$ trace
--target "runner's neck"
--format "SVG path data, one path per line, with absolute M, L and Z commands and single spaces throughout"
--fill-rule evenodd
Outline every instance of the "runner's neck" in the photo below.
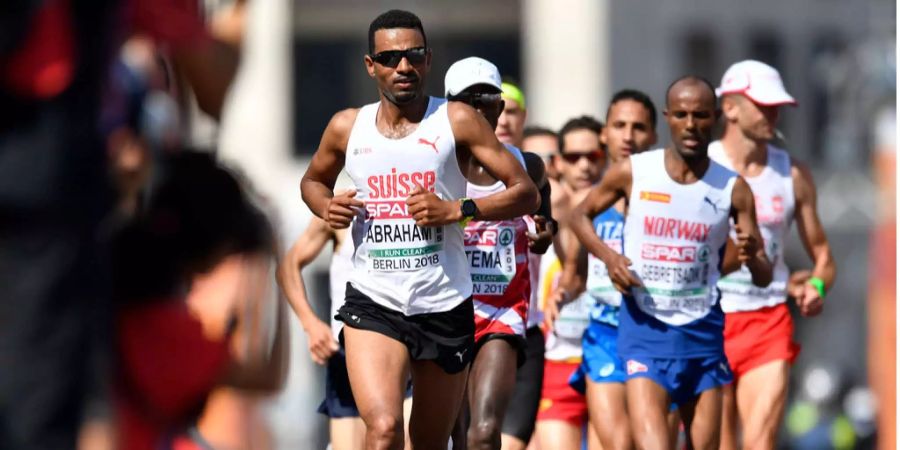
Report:
M 430 97 L 426 95 L 421 96 L 411 103 L 402 105 L 398 105 L 388 100 L 382 94 L 376 117 L 376 128 L 383 136 L 395 139 L 399 139 L 407 136 L 413 133 L 426 114 L 430 103 Z
M 753 140 L 741 133 L 737 127 L 731 126 L 727 126 L 721 141 L 725 153 L 731 163 L 733 168 L 741 175 L 747 177 L 754 177 L 759 175 L 767 164 L 768 146 L 767 142 Z
M 692 184 L 703 178 L 710 165 L 710 159 L 706 156 L 693 160 L 689 160 L 682 157 L 674 147 L 669 146 L 664 149 L 664 163 L 666 172 L 673 182 L 685 185 Z

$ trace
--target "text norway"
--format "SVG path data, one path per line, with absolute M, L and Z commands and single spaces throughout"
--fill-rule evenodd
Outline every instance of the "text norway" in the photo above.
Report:
M 682 220 L 678 219 L 647 216 L 644 219 L 644 234 L 648 236 L 654 236 L 666 238 L 688 240 L 698 242 L 706 242 L 709 236 L 711 229 L 711 225 L 701 223 Z

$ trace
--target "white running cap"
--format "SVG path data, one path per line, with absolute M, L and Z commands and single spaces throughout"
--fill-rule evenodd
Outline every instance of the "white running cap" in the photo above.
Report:
M 499 93 L 501 90 L 501 77 L 498 68 L 492 63 L 484 59 L 477 57 L 468 57 L 453 63 L 447 71 L 445 77 L 445 96 L 451 96 L 456 95 L 468 88 L 475 85 L 482 84 L 488 85 L 496 88 Z
M 720 97 L 727 94 L 739 93 L 744 95 L 756 103 L 764 106 L 797 105 L 796 101 L 785 89 L 781 76 L 775 68 L 761 62 L 753 60 L 744 60 L 729 67 L 723 76 L 721 84 L 716 90 L 716 94 Z

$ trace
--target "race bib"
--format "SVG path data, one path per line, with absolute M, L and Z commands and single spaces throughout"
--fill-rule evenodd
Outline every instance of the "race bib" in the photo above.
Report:
M 677 326 L 686 324 L 703 317 L 708 314 L 716 297 L 710 294 L 709 279 L 711 273 L 710 262 L 710 248 L 705 245 L 684 245 L 680 246 L 645 243 L 642 247 L 641 263 L 638 267 L 638 275 L 644 287 L 633 289 L 633 295 L 640 309 L 666 323 Z
M 515 251 L 515 239 L 516 231 L 513 226 L 500 225 L 496 222 L 472 222 L 466 227 L 464 238 L 466 256 L 469 263 L 473 286 L 473 295 L 480 295 L 503 296 L 516 275 L 517 257 Z
M 580 296 L 562 308 L 554 326 L 556 334 L 561 338 L 568 339 L 581 339 L 582 336 L 589 323 L 591 307 L 594 301 L 590 295 L 580 295 Z
M 588 271 L 587 290 L 596 301 L 617 307 L 621 305 L 622 296 L 615 288 L 609 276 L 606 265 L 598 258 L 592 254 L 588 254 Z M 615 240 L 613 241 L 605 241 L 605 244 L 618 253 L 622 254 L 622 247 L 621 240 Z
M 371 201 L 366 203 L 366 226 L 363 238 L 366 254 L 367 270 L 377 272 L 391 272 L 414 271 L 440 265 L 442 261 L 444 238 L 444 227 L 419 227 L 409 215 L 404 200 L 392 200 L 390 201 Z

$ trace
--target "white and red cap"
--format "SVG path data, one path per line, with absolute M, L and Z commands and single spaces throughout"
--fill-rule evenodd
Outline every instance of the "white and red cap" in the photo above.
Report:
M 484 59 L 477 57 L 468 57 L 453 63 L 447 71 L 445 77 L 445 96 L 451 96 L 456 95 L 468 88 L 475 85 L 482 84 L 488 85 L 494 87 L 500 92 L 502 83 L 500 74 L 498 68 L 492 63 Z
M 796 101 L 786 90 L 779 72 L 774 68 L 761 62 L 753 60 L 745 60 L 736 63 L 729 67 L 723 76 L 721 84 L 716 90 L 717 96 L 721 97 L 727 94 L 743 94 L 755 103 L 766 106 L 797 105 Z

